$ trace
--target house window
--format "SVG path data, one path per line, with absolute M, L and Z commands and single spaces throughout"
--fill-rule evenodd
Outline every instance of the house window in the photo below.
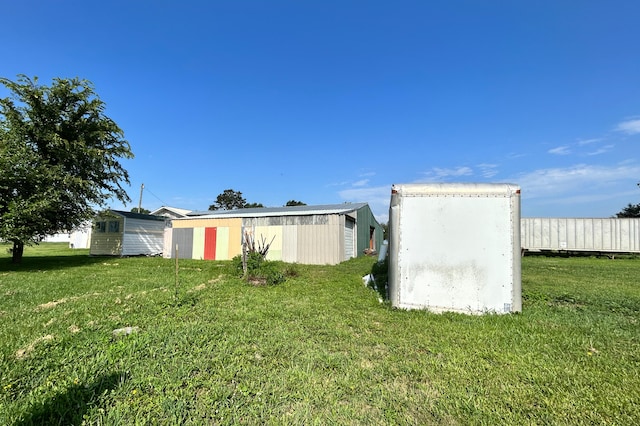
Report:
M 117 221 L 109 221 L 109 232 L 111 233 L 115 233 L 119 232 L 119 224 L 121 224 Z
M 96 232 L 101 233 L 107 232 L 106 231 L 106 223 L 105 221 L 95 222 L 95 228 Z

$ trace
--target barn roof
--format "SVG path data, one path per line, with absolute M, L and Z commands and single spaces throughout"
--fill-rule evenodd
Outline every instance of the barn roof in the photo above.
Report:
M 220 218 L 235 218 L 258 217 L 289 216 L 299 216 L 325 214 L 346 214 L 358 210 L 363 207 L 367 206 L 367 203 L 344 203 L 342 204 L 314 205 L 278 207 L 252 208 L 248 208 L 231 210 L 209 211 L 196 211 L 189 213 L 185 219 Z

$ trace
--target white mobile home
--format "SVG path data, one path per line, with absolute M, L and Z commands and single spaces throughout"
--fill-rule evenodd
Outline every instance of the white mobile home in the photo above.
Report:
M 436 312 L 451 311 L 465 313 L 505 313 L 521 311 L 520 200 L 520 188 L 512 184 L 408 184 L 392 186 L 389 229 L 389 296 L 393 306 L 408 309 L 426 309 Z
M 165 223 L 167 219 L 163 217 L 122 211 L 109 210 L 95 218 L 93 229 L 91 234 L 90 255 L 134 256 L 139 255 L 160 255 L 163 251 Z

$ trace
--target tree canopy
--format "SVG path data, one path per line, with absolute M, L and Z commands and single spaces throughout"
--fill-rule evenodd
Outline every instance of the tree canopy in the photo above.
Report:
M 617 218 L 633 218 L 640 217 L 640 204 L 636 204 L 634 205 L 630 203 L 624 208 L 619 212 L 616 215 Z
M 300 201 L 294 200 L 289 200 L 285 205 L 285 207 L 294 206 L 303 206 L 308 205 L 305 203 Z
M 151 213 L 151 211 L 147 209 L 143 208 L 133 207 L 130 211 L 134 213 L 149 214 Z
M 218 195 L 214 204 L 210 205 L 208 209 L 211 210 L 230 210 L 246 208 L 261 208 L 265 206 L 260 203 L 247 203 L 246 199 L 242 196 L 242 192 L 231 189 L 225 189 L 222 193 Z
M 123 202 L 131 201 L 121 183 L 129 184 L 129 176 L 119 160 L 133 158 L 129 143 L 124 138 L 124 134 L 114 121 L 105 115 L 105 105 L 96 94 L 92 83 L 86 80 L 57 78 L 48 86 L 39 84 L 37 79 L 21 75 L 14 81 L 0 77 L 0 83 L 10 90 L 10 97 L 0 99 L 0 239 L 13 242 L 13 263 L 21 260 L 24 245 L 36 242 L 43 236 L 63 231 L 69 231 L 95 216 L 98 209 L 105 206 L 107 200 L 114 197 Z

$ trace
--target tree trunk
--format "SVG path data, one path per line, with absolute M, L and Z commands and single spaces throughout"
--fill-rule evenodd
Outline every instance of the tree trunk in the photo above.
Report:
M 13 241 L 12 258 L 12 262 L 13 264 L 17 264 L 21 263 L 23 255 L 24 249 L 24 243 L 21 241 L 15 240 Z

